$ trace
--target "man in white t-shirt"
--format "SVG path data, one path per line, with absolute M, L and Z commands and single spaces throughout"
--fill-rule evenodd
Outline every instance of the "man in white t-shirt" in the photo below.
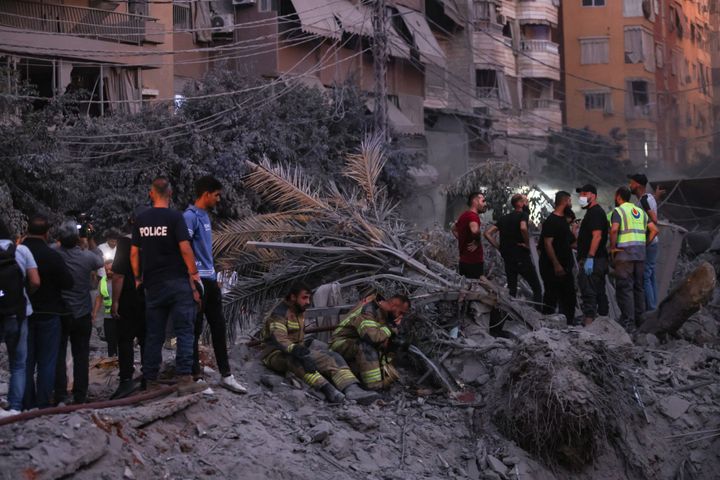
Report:
M 644 288 L 646 303 L 646 310 L 648 311 L 657 309 L 657 301 L 656 264 L 659 246 L 659 241 L 657 235 L 654 240 L 646 247 L 646 252 L 644 276 Z M 627 176 L 630 180 L 629 185 L 630 190 L 638 200 L 637 205 L 645 211 L 652 223 L 658 226 L 657 207 L 657 203 L 653 194 L 647 191 L 648 178 L 643 174 L 638 173 Z
M 26 280 L 31 292 L 40 287 L 40 279 L 36 262 L 30 250 L 25 245 L 15 245 L 14 237 L 10 232 L 5 223 L 0 220 L 0 249 L 3 253 L 14 248 L 15 267 L 10 257 L 7 264 L 3 258 L 3 274 L 0 282 L 9 282 L 9 285 L 0 285 L 0 291 L 6 299 L 13 298 L 20 299 L 11 305 L 1 304 L 12 311 L 0 313 L 0 339 L 5 341 L 8 353 L 10 366 L 10 378 L 8 394 L 9 410 L 0 409 L 0 418 L 17 414 L 22 410 L 23 397 L 25 392 L 26 374 L 28 318 L 33 312 L 27 291 L 23 285 Z M 18 285 L 11 280 L 16 274 Z M 16 287 L 22 288 L 22 296 Z

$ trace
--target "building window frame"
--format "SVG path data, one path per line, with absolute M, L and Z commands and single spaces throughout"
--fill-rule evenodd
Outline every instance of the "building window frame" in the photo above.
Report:
M 580 48 L 580 65 L 609 64 L 610 51 L 609 36 L 594 36 L 592 37 L 583 37 L 579 38 Z M 605 48 L 604 61 L 592 61 L 586 57 L 590 55 L 586 48 L 590 48 L 590 46 L 595 44 L 604 44 Z
M 607 89 L 602 90 L 586 90 L 582 92 L 584 96 L 585 111 L 601 111 L 605 114 L 611 114 L 613 113 L 611 92 Z
M 606 5 L 606 1 L 604 0 L 581 0 L 581 7 L 592 8 L 605 7 Z

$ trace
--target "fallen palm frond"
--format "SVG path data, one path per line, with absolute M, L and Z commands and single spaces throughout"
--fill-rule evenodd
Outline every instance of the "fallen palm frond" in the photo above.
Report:
M 343 175 L 353 181 L 355 185 L 344 189 L 334 184 L 315 186 L 301 170 L 272 165 L 267 161 L 250 165 L 246 186 L 262 197 L 276 212 L 226 223 L 216 236 L 214 247 L 220 264 L 238 271 L 240 278 L 226 298 L 228 318 L 247 316 L 248 312 L 262 312 L 269 302 L 283 296 L 288 285 L 302 279 L 314 285 L 330 282 L 340 282 L 341 288 L 358 286 L 380 288 L 390 285 L 407 293 L 428 294 L 454 292 L 457 298 L 470 289 L 485 299 L 492 297 L 492 305 L 507 305 L 507 314 L 521 321 L 529 322 L 527 308 L 490 283 L 470 282 L 442 264 L 428 259 L 425 254 L 426 241 L 400 220 L 378 181 L 386 160 L 381 140 L 372 136 L 362 143 L 360 152 L 348 158 Z M 455 249 L 454 244 L 448 244 L 447 249 Z

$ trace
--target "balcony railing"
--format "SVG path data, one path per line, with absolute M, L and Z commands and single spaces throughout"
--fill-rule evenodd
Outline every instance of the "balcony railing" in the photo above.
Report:
M 539 99 L 525 99 L 523 103 L 524 103 L 524 108 L 529 109 L 551 109 L 555 110 L 560 108 L 560 100 L 552 99 L 546 99 L 543 98 Z
M 551 41 L 547 40 L 522 40 L 521 43 L 521 50 L 528 52 L 545 52 L 549 53 L 558 54 L 559 52 L 559 45 Z
M 141 44 L 146 40 L 147 23 L 155 23 L 156 19 L 140 15 L 114 12 L 100 9 L 14 0 L 1 0 L 0 5 L 0 25 L 25 30 L 47 32 L 109 40 L 122 43 Z M 157 31 L 157 28 L 150 28 L 151 31 Z

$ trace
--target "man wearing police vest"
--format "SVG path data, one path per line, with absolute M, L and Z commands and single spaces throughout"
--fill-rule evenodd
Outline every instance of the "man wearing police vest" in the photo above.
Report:
M 658 233 L 658 229 L 643 210 L 630 202 L 632 192 L 626 187 L 620 187 L 615 193 L 615 201 L 616 207 L 611 214 L 610 247 L 615 275 L 616 297 L 621 313 L 620 323 L 629 331 L 634 330 L 645 310 L 644 283 L 644 265 L 646 254 L 646 245 L 651 243 Z

